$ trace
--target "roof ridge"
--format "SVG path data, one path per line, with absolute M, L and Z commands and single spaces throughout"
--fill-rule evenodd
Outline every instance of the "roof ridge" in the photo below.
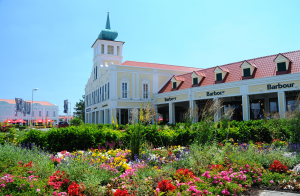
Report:
M 174 65 L 159 63 L 153 63 L 149 62 L 135 61 L 127 60 L 123 62 L 122 65 L 126 62 L 128 61 L 132 62 L 143 63 L 158 64 L 162 65 L 166 65 L 180 67 L 189 68 L 193 68 L 197 69 L 202 70 L 202 68 L 190 67 L 179 65 Z

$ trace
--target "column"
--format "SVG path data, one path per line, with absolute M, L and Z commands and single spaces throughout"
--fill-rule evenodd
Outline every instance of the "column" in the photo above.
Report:
M 169 103 L 169 124 L 171 124 L 175 123 L 174 120 L 174 103 Z
M 107 114 L 106 110 L 107 109 L 103 110 L 104 116 L 104 124 L 107 124 L 107 117 L 106 112 Z
M 88 113 L 85 113 L 85 123 L 88 123 L 88 115 L 87 117 Z
M 278 92 L 278 100 L 279 112 L 280 118 L 285 118 L 286 106 L 285 107 L 286 100 L 285 93 L 284 91 L 282 92 Z
M 214 122 L 218 122 L 219 120 L 220 115 L 220 111 L 216 111 L 217 114 L 214 114 Z M 219 101 L 219 98 L 213 98 L 213 101 L 215 101 L 215 104 L 216 106 Z
M 96 122 L 97 118 L 97 112 L 95 110 L 94 115 L 94 124 L 97 124 L 97 120 Z
M 249 112 L 250 114 L 249 105 L 249 97 L 248 95 L 244 95 L 243 97 L 242 95 L 242 104 L 243 108 L 242 106 L 243 112 L 243 120 L 245 121 L 249 120 Z
M 198 112 L 199 114 L 197 102 L 193 100 L 192 103 L 192 115 L 196 115 L 193 117 L 193 123 L 199 122 L 198 121 Z

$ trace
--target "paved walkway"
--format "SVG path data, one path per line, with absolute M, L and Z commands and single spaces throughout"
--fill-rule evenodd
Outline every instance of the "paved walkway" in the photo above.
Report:
M 259 196 L 300 196 L 300 194 L 292 193 L 285 192 L 273 191 L 265 190 L 261 192 Z

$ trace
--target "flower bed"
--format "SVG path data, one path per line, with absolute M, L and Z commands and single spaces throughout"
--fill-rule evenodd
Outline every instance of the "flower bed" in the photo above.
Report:
M 293 156 L 289 156 L 291 148 L 285 144 L 278 146 L 274 140 L 274 144 L 214 144 L 202 146 L 194 144 L 188 147 L 179 146 L 155 148 L 148 146 L 142 147 L 140 155 L 135 157 L 135 160 L 130 159 L 131 150 L 111 149 L 107 150 L 103 148 L 72 152 L 64 151 L 54 154 L 47 153 L 31 145 L 20 147 L 7 144 L 0 146 L 0 195 L 99 195 L 229 195 L 239 195 L 253 187 L 278 187 L 284 190 L 299 191 L 300 175 L 292 168 L 300 162 L 298 153 L 292 152 Z

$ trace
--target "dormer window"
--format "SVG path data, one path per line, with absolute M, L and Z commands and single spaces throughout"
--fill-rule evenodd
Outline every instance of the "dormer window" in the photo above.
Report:
M 257 68 L 255 64 L 254 63 L 254 62 L 251 63 L 245 60 L 240 67 L 242 68 L 242 78 L 243 80 L 248 79 L 252 79 L 254 76 L 255 72 Z
M 216 81 L 222 81 L 222 73 L 217 73 L 216 76 Z
M 204 72 L 198 71 L 197 72 L 195 71 L 191 74 L 192 82 L 192 86 L 195 87 L 199 86 L 203 79 L 204 78 L 206 77 Z
M 225 67 L 220 67 L 218 65 L 214 71 L 215 75 L 215 83 L 222 83 L 224 82 L 226 78 L 229 73 L 229 70 Z
M 173 82 L 173 89 L 176 89 L 177 87 L 177 82 Z
M 291 60 L 282 54 L 278 54 L 276 58 L 274 60 L 276 64 L 275 63 L 276 67 L 276 75 L 286 74 L 289 73 L 290 67 L 292 62 L 291 61 Z
M 196 77 L 197 78 L 193 78 L 193 85 L 198 85 L 198 78 Z
M 177 90 L 177 89 L 180 85 L 183 81 L 184 83 L 184 78 L 180 76 L 173 76 L 171 80 L 172 84 L 172 88 L 173 90 Z

